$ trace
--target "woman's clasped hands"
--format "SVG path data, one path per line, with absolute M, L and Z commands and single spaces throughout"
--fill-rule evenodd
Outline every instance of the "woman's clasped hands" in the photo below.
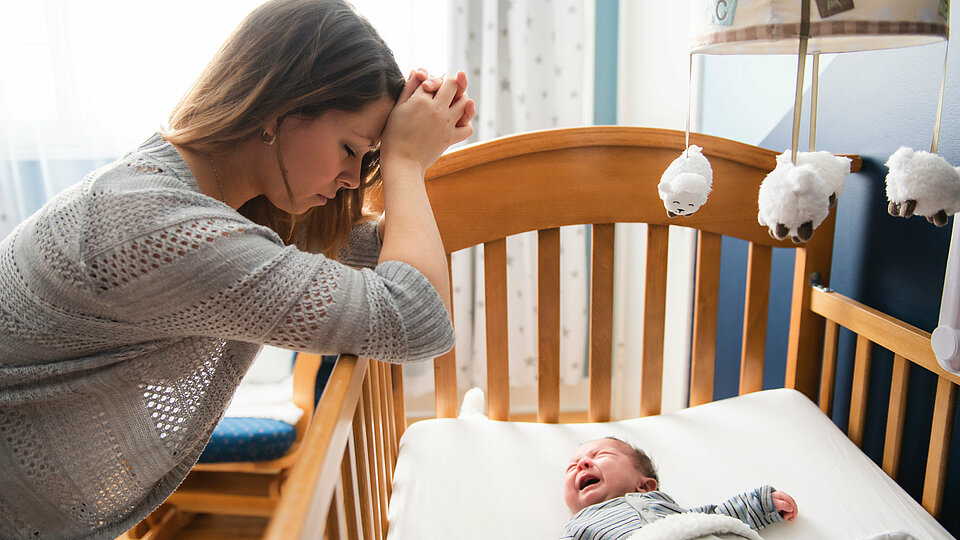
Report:
M 410 74 L 389 117 L 382 137 L 381 150 L 381 162 L 386 165 L 395 160 L 404 160 L 415 163 L 424 171 L 451 145 L 464 140 L 473 133 L 471 121 L 476 112 L 475 102 L 466 95 L 467 75 L 461 70 L 454 77 L 432 77 L 422 68 Z

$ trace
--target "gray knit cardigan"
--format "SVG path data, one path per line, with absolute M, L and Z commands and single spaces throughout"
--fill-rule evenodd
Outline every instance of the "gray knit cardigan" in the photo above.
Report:
M 390 261 L 376 265 L 380 245 L 375 224 L 354 227 L 349 254 L 340 262 L 285 246 L 273 231 L 253 223 L 220 202 L 201 193 L 190 170 L 173 146 L 156 134 L 135 151 L 97 171 L 56 197 L 0 242 L 0 538 L 115 538 L 150 513 L 175 489 L 198 458 L 239 383 L 263 343 L 308 352 L 353 353 L 394 363 L 433 358 L 453 347 L 453 328 L 438 293 L 420 272 L 405 263 Z

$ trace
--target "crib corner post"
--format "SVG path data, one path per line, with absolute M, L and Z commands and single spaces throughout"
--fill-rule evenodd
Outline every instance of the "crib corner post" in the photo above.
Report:
M 830 275 L 835 224 L 835 213 L 832 213 L 821 225 L 808 243 L 796 250 L 791 311 L 791 323 L 789 331 L 787 362 L 784 387 L 799 390 L 816 404 L 819 396 L 825 326 L 825 320 L 811 310 L 811 276 L 818 272 L 821 284 L 828 284 Z

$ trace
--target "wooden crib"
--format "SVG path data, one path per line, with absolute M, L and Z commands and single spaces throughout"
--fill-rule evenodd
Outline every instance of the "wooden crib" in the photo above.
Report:
M 922 503 L 936 517 L 941 509 L 959 377 L 941 370 L 930 349 L 928 334 L 818 285 L 829 283 L 834 227 L 833 211 L 807 244 L 797 246 L 772 239 L 755 218 L 758 184 L 775 165 L 775 152 L 723 139 L 693 134 L 690 143 L 702 146 L 714 169 L 713 191 L 707 204 L 691 217 L 668 219 L 656 188 L 661 173 L 685 146 L 683 132 L 627 127 L 593 127 L 537 132 L 507 137 L 467 147 L 445 155 L 428 171 L 427 186 L 447 254 L 481 243 L 484 247 L 488 414 L 491 419 L 510 419 L 507 347 L 506 236 L 538 230 L 538 422 L 559 422 L 559 226 L 592 223 L 589 370 L 589 421 L 611 420 L 614 223 L 647 223 L 647 239 L 643 339 L 639 416 L 660 414 L 669 224 L 698 229 L 689 401 L 691 406 L 713 400 L 721 238 L 725 235 L 749 241 L 739 392 L 745 394 L 762 389 L 772 247 L 796 249 L 784 387 L 799 390 L 831 414 L 839 326 L 858 334 L 848 437 L 859 445 L 863 436 L 872 343 L 896 353 L 882 468 L 894 477 L 900 457 L 909 370 L 913 363 L 939 376 Z M 335 367 L 308 433 L 302 456 L 289 478 L 265 537 L 272 539 L 311 538 L 386 538 L 387 514 L 400 437 L 407 426 L 401 367 L 344 355 Z M 437 417 L 457 416 L 455 351 L 434 361 Z

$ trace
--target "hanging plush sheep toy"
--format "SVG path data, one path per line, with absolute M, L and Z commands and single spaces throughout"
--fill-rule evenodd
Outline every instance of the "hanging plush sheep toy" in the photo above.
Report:
M 844 189 L 846 176 L 851 172 L 851 159 L 843 156 L 838 156 L 826 151 L 817 151 L 815 152 L 798 152 L 797 157 L 797 165 L 810 164 L 827 185 L 830 192 L 828 207 L 833 208 Z M 778 166 L 786 164 L 792 164 L 790 149 L 776 157 Z
M 850 171 L 851 159 L 826 152 L 798 152 L 795 166 L 789 150 L 777 157 L 777 166 L 762 182 L 758 197 L 758 222 L 769 229 L 770 235 L 780 241 L 788 237 L 795 243 L 807 242 L 812 236 L 815 228 L 821 224 L 843 191 L 846 176 Z
M 709 162 L 702 153 L 702 148 L 692 144 L 678 157 L 670 164 L 663 174 L 658 185 L 658 190 L 669 217 L 688 216 L 694 213 L 706 202 L 712 186 L 713 172 Z
M 814 229 L 819 226 L 829 213 L 829 200 L 831 192 L 824 180 L 810 164 L 796 165 L 789 162 L 778 165 L 764 180 L 761 184 L 758 197 L 758 222 L 763 226 L 767 227 L 771 236 L 779 240 L 789 237 L 796 243 L 806 242 L 812 237 Z
M 924 151 L 915 151 L 906 147 L 901 147 L 891 156 L 886 164 L 889 170 L 886 180 L 886 192 L 889 203 L 888 211 L 891 215 L 908 218 L 915 214 L 923 216 L 930 222 L 940 227 L 947 224 L 949 216 L 960 212 L 960 172 L 940 156 Z

